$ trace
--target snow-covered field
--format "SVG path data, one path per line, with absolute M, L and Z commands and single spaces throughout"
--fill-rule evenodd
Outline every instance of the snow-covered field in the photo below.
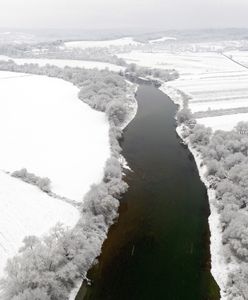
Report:
M 18 73 L 0 72 L 1 85 L 0 90 L 0 135 L 1 139 L 0 162 L 0 168 L 7 171 L 13 171 L 25 167 L 30 172 L 42 177 L 49 177 L 52 182 L 52 190 L 63 196 L 80 201 L 93 182 L 100 182 L 103 175 L 103 168 L 106 160 L 110 155 L 109 139 L 108 134 L 109 126 L 104 114 L 93 110 L 77 98 L 78 88 L 69 83 L 62 80 L 43 76 L 27 76 Z M 8 76 L 17 76 L 7 80 Z
M 83 49 L 90 48 L 97 48 L 116 47 L 120 47 L 132 45 L 136 45 L 141 44 L 133 40 L 133 38 L 129 37 L 125 37 L 127 38 L 123 38 L 112 40 L 92 41 L 78 41 L 66 42 L 65 45 L 66 47 L 73 48 L 79 48 Z
M 37 64 L 40 66 L 45 66 L 46 64 L 55 65 L 55 66 L 63 68 L 67 66 L 72 67 L 78 67 L 88 69 L 92 69 L 96 68 L 100 70 L 109 69 L 110 71 L 117 72 L 124 70 L 124 67 L 116 65 L 109 63 L 94 61 L 75 60 L 57 59 L 46 59 L 26 58 L 12 58 L 5 56 L 0 55 L 0 60 L 8 61 L 10 59 L 16 62 L 17 64 L 22 65 L 26 63 L 29 64 Z
M 171 84 L 172 86 L 186 93 L 190 97 L 189 102 L 189 107 L 193 113 L 200 112 L 206 112 L 210 116 L 208 117 L 196 119 L 198 123 L 203 124 L 210 127 L 214 130 L 231 130 L 241 121 L 248 121 L 248 113 L 235 113 L 235 109 L 244 108 L 248 108 L 248 71 L 240 67 L 240 72 L 230 71 L 216 74 L 212 73 L 206 77 L 200 75 L 189 78 L 189 76 L 178 80 Z M 227 115 L 211 116 L 211 112 L 215 110 L 221 110 L 223 109 L 233 109 L 233 114 Z
M 221 55 L 217 53 L 203 52 L 198 53 L 190 52 L 183 52 L 175 53 L 160 51 L 153 52 L 153 50 L 149 52 L 134 51 L 127 53 L 120 53 L 118 56 L 124 59 L 130 63 L 136 63 L 139 65 L 156 68 L 166 69 L 170 68 L 175 69 L 179 72 L 182 77 L 186 75 L 192 76 L 197 74 L 202 75 L 202 74 L 215 72 L 217 77 L 219 72 L 235 71 L 241 71 L 240 67 L 232 62 Z
M 27 184 L 0 171 L 0 278 L 3 274 L 3 272 L 7 259 L 15 255 L 22 244 L 23 237 L 30 235 L 35 235 L 40 236 L 46 233 L 55 225 L 59 222 L 71 227 L 74 226 L 79 218 L 79 211 L 71 205 L 57 199 L 52 198 L 39 190 L 34 186 Z
M 214 130 L 222 130 L 229 131 L 233 129 L 240 121 L 248 122 L 248 113 L 237 113 L 239 114 L 227 115 L 212 117 L 208 117 L 197 119 L 197 122 L 206 126 L 206 127 L 210 127 Z
M 174 68 L 180 72 L 180 79 L 165 84 L 177 90 L 183 91 L 190 97 L 189 106 L 193 113 L 202 111 L 211 113 L 212 110 L 229 109 L 234 109 L 248 107 L 248 70 L 218 53 L 210 52 L 212 53 L 201 52 L 197 53 L 191 52 L 174 53 L 158 52 L 141 52 L 135 51 L 118 55 L 129 62 L 134 62 L 142 66 L 164 68 Z M 197 122 L 211 127 L 215 130 L 219 129 L 226 130 L 230 130 L 241 120 L 247 121 L 248 114 L 242 113 L 229 115 L 204 118 L 199 118 Z M 236 52 L 236 57 L 246 59 L 248 64 L 248 54 L 241 52 L 240 57 Z
M 42 177 L 50 177 L 52 191 L 62 196 L 78 201 L 82 201 L 83 197 L 87 192 L 92 184 L 101 182 L 105 163 L 110 154 L 109 135 L 108 137 L 109 125 L 104 113 L 93 110 L 77 98 L 78 89 L 71 84 L 62 80 L 49 77 L 7 72 L 0 72 L 0 136 L 1 140 L 0 159 L 0 276 L 6 261 L 7 257 L 13 256 L 21 245 L 22 239 L 27 235 L 33 234 L 38 235 L 45 233 L 58 222 L 62 222 L 68 226 L 74 226 L 79 217 L 77 209 L 61 200 L 53 198 L 42 192 L 36 187 L 16 179 L 5 173 L 14 171 L 25 167 L 30 172 Z
M 170 40 L 176 40 L 176 38 L 174 37 L 169 37 L 165 36 L 165 37 L 158 38 L 158 39 L 149 40 L 149 43 L 154 44 L 159 43 Z

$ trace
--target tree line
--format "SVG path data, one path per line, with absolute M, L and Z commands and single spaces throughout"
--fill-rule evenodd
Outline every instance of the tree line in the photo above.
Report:
M 229 300 L 248 300 L 248 288 L 247 284 L 248 276 L 248 123 L 244 122 L 240 122 L 232 131 L 226 131 L 218 130 L 214 132 L 211 129 L 196 123 L 186 103 L 182 110 L 178 111 L 177 118 L 179 123 L 184 124 L 183 136 L 190 144 L 194 148 L 200 153 L 204 164 L 207 168 L 206 176 L 211 188 L 215 190 L 216 200 L 216 204 L 220 217 L 222 229 L 222 242 L 224 251 L 225 259 L 227 263 L 234 259 L 238 264 L 238 268 L 228 274 L 228 280 L 226 292 Z
M 78 280 L 83 281 L 89 268 L 100 254 L 102 244 L 106 237 L 109 226 L 114 222 L 118 215 L 119 197 L 129 188 L 122 178 L 122 168 L 119 160 L 121 149 L 118 140 L 122 137 L 122 132 L 119 126 L 124 122 L 129 113 L 126 107 L 130 100 L 126 98 L 127 92 L 132 93 L 132 87 L 126 83 L 125 79 L 119 75 L 105 70 L 101 71 L 67 67 L 63 69 L 53 66 L 40 67 L 34 64 L 19 66 L 12 61 L 8 62 L 0 62 L 0 69 L 4 70 L 50 76 L 60 78 L 71 82 L 80 88 L 79 97 L 97 110 L 105 111 L 110 121 L 110 132 L 111 158 L 106 161 L 103 181 L 98 185 L 93 185 L 80 206 L 81 217 L 76 226 L 71 229 L 65 227 L 61 224 L 56 225 L 46 237 L 40 239 L 34 236 L 26 237 L 23 242 L 23 246 L 17 255 L 9 260 L 7 264 L 4 277 L 0 283 L 4 299 L 9 300 L 61 300 L 66 299 Z M 44 185 L 44 179 L 36 176 L 24 169 L 14 172 L 12 175 L 30 183 L 38 185 L 42 188 L 49 188 L 49 181 Z

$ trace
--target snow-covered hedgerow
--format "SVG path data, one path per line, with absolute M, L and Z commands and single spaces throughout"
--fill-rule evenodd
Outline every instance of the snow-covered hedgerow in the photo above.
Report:
M 15 58 L 12 56 L 6 56 L 0 55 L 0 60 L 5 61 L 12 60 L 16 62 L 17 64 L 22 65 L 26 63 L 27 64 L 37 64 L 40 66 L 45 66 L 48 64 L 56 66 L 62 68 L 66 66 L 71 67 L 76 67 L 88 69 L 92 69 L 97 68 L 95 69 L 102 70 L 107 69 L 110 71 L 118 72 L 122 72 L 125 68 L 125 67 L 106 62 L 97 61 L 93 60 L 83 60 L 69 59 L 47 58 L 31 58 L 27 57 L 21 58 Z
M 0 44 L 0 55 L 10 56 L 14 58 L 45 59 L 51 59 L 87 61 L 92 61 L 103 62 L 120 66 L 125 66 L 126 64 L 124 60 L 120 58 L 115 55 L 111 54 L 109 50 L 105 48 L 84 49 L 76 48 L 68 48 L 64 51 L 63 42 L 57 42 L 46 43 L 36 44 L 5 44 L 7 43 Z
M 155 78 L 163 81 L 164 82 L 177 79 L 179 77 L 179 73 L 174 69 L 166 69 L 154 68 L 139 66 L 137 64 L 131 63 L 126 66 L 125 73 L 130 75 L 128 76 L 130 77 L 135 76 L 133 77 L 148 78 Z
M 183 108 L 177 112 L 177 113 L 176 117 L 179 124 L 185 123 L 186 122 L 192 119 L 193 117 L 192 113 L 191 112 L 188 108 L 185 107 Z
M 35 175 L 35 174 L 28 172 L 26 168 L 21 168 L 23 169 L 15 171 L 10 175 L 12 176 L 20 179 L 28 183 L 35 185 L 45 192 L 50 192 L 51 190 L 51 181 L 49 178 L 45 177 L 40 177 Z
M 25 300 L 32 299 L 42 300 L 46 299 L 61 300 L 66 299 L 77 282 L 84 279 L 88 270 L 92 265 L 96 257 L 100 255 L 102 244 L 106 237 L 108 229 L 118 215 L 119 196 L 127 190 L 127 185 L 122 178 L 122 168 L 119 160 L 121 149 L 118 142 L 122 133 L 120 127 L 130 113 L 131 107 L 128 103 L 135 100 L 126 97 L 127 92 L 131 93 L 133 89 L 121 76 L 105 71 L 75 69 L 69 68 L 61 69 L 49 66 L 40 68 L 36 65 L 17 66 L 14 62 L 1 63 L 1 68 L 22 72 L 47 75 L 62 78 L 73 83 L 83 90 L 82 94 L 86 97 L 81 99 L 89 103 L 91 98 L 96 101 L 95 108 L 104 111 L 110 110 L 108 117 L 111 125 L 109 133 L 111 149 L 111 157 L 106 163 L 103 181 L 98 185 L 93 185 L 85 197 L 80 207 L 81 217 L 77 225 L 72 229 L 64 228 L 61 224 L 51 230 L 50 234 L 41 239 L 33 236 L 26 237 L 18 255 L 8 261 L 5 276 L 1 282 L 1 288 L 3 292 L 3 300 Z M 101 98 L 105 91 L 112 100 L 107 104 Z M 115 86 L 119 92 L 112 95 Z M 24 179 L 28 178 L 28 171 L 24 174 Z M 87 96 L 85 92 L 85 86 L 87 86 Z M 117 101 L 118 109 L 114 106 Z M 22 171 L 16 175 L 23 175 Z

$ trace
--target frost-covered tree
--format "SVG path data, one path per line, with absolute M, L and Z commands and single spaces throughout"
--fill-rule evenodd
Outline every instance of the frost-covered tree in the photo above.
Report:
M 239 133 L 241 134 L 248 135 L 248 122 L 241 121 L 243 122 L 239 122 L 235 127 L 235 130 Z
M 13 297 L 12 300 L 52 300 L 50 296 L 48 295 L 47 291 L 43 288 L 38 288 L 34 289 L 27 289 L 25 290 L 21 293 L 16 296 Z
M 248 220 L 247 216 L 241 213 L 237 213 L 228 226 L 223 235 L 223 239 L 224 243 L 228 243 L 229 244 L 231 249 L 237 257 L 246 261 L 248 261 Z
M 26 168 L 22 168 L 22 169 L 15 171 L 11 174 L 12 176 L 20 179 L 28 183 L 35 185 L 45 192 L 50 192 L 51 190 L 51 182 L 49 178 L 45 177 L 40 177 L 32 173 L 28 172 Z
M 191 143 L 196 146 L 205 146 L 209 143 L 211 134 L 212 132 L 211 128 L 207 128 L 202 125 L 197 124 L 192 131 L 189 137 Z
M 237 153 L 230 154 L 225 158 L 224 165 L 227 170 L 231 169 L 231 168 L 240 163 L 244 161 L 245 160 L 245 156 L 241 153 L 239 152 L 235 152 Z
M 177 118 L 177 120 L 179 123 L 180 124 L 184 123 L 192 119 L 192 117 L 193 117 L 191 112 L 190 109 L 186 108 L 182 108 L 182 109 L 178 111 L 176 116 Z
M 122 168 L 120 164 L 119 160 L 113 157 L 112 157 L 107 160 L 107 161 L 104 172 L 104 181 L 107 182 L 111 181 L 114 177 L 115 178 L 121 179 L 122 175 Z
M 122 125 L 125 120 L 127 116 L 127 110 L 124 105 L 123 102 L 119 101 L 113 101 L 109 103 L 106 110 L 106 113 L 110 122 L 112 122 L 115 126 L 119 126 Z

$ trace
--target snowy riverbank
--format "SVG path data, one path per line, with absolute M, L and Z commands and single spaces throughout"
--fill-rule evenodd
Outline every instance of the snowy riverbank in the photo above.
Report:
M 183 138 L 183 126 L 178 126 L 176 131 L 182 140 L 183 140 L 194 157 L 198 170 L 201 181 L 204 183 L 207 189 L 209 203 L 210 209 L 210 215 L 208 219 L 210 231 L 210 242 L 211 264 L 211 272 L 215 280 L 220 288 L 221 298 L 222 300 L 226 300 L 228 299 L 227 295 L 225 291 L 227 286 L 228 275 L 236 266 L 232 263 L 227 263 L 225 257 L 224 252 L 224 248 L 222 242 L 222 228 L 220 220 L 220 214 L 218 213 L 216 199 L 215 194 L 215 190 L 211 189 L 210 184 L 207 180 L 205 175 L 206 173 L 206 167 L 203 163 L 201 156 L 197 150 L 193 148 L 187 139 Z
M 118 141 L 122 130 L 134 117 L 137 111 L 137 104 L 134 96 L 136 87 L 132 84 L 125 85 L 122 79 L 111 73 L 99 73 L 99 80 L 107 80 L 105 76 L 109 76 L 109 81 L 105 82 L 111 86 L 113 79 L 120 85 L 120 93 L 119 97 L 125 99 L 126 117 L 126 122 L 121 121 L 122 126 L 103 112 L 95 111 L 89 106 L 90 102 L 84 103 L 84 95 L 79 98 L 79 89 L 70 83 L 60 79 L 28 74 L 23 74 L 21 67 L 17 73 L 1 71 L 0 77 L 3 81 L 0 91 L 3 96 L 1 115 L 5 130 L 1 132 L 3 142 L 2 157 L 0 164 L 2 170 L 9 176 L 11 172 L 24 168 L 38 176 L 46 176 L 51 179 L 51 190 L 61 196 L 58 201 L 63 201 L 64 197 L 69 197 L 71 201 L 78 202 L 76 206 L 80 207 L 81 215 L 80 220 L 72 230 L 84 235 L 84 231 L 88 231 L 87 224 L 92 227 L 92 234 L 97 237 L 92 250 L 88 253 L 89 257 L 84 270 L 80 272 L 84 278 L 95 258 L 100 255 L 102 244 L 107 234 L 107 230 L 117 216 L 118 203 L 117 199 L 128 187 L 122 179 L 121 166 L 125 160 L 121 159 Z M 102 215 L 102 227 L 98 228 L 97 232 L 93 229 L 94 223 L 99 221 Z M 22 240 L 27 234 L 23 232 L 19 236 L 20 242 L 15 245 L 17 250 L 21 247 Z M 42 91 L 36 96 L 30 88 L 30 81 L 36 89 Z M 18 113 L 15 117 L 15 123 L 10 113 L 15 111 L 12 107 L 18 107 Z M 97 71 L 87 72 L 86 79 L 94 76 Z M 93 211 L 91 206 L 97 206 L 97 212 Z M 17 253 L 16 249 L 10 256 L 10 259 Z M 3 235 L 8 235 L 8 225 Z M 23 91 L 16 97 L 16 90 Z M 20 141 L 23 141 L 21 151 L 19 147 Z M 11 89 L 14 80 L 16 89 Z M 41 236 L 36 232 L 30 232 L 34 235 Z M 94 195 L 98 191 L 100 199 Z M 111 171 L 115 165 L 116 173 Z M 9 142 L 9 135 L 14 139 Z M 14 203 L 19 197 L 14 196 Z M 46 149 L 48 140 L 50 148 Z M 6 280 L 11 281 L 10 275 Z M 23 256 L 19 255 L 21 262 Z M 21 183 L 29 188 L 26 183 Z M 31 216 L 35 218 L 35 212 Z M 15 232 L 19 229 L 15 227 Z M 74 276 L 76 280 L 79 276 Z M 64 296 L 68 296 L 65 291 Z
M 126 105 L 128 113 L 126 119 L 122 125 L 121 128 L 122 131 L 130 124 L 135 117 L 137 113 L 138 108 L 138 104 L 134 96 L 136 91 L 138 87 L 132 83 L 128 82 L 129 84 L 134 86 L 134 88 L 133 93 L 130 92 L 127 96 L 127 101 Z M 81 288 L 83 281 L 79 280 L 75 285 L 75 287 L 71 292 L 69 298 L 69 300 L 75 300 L 76 297 L 78 293 Z M 123 155 L 119 155 L 119 161 L 121 165 L 123 170 L 122 175 L 125 176 L 125 170 L 127 170 L 131 171 L 130 166 L 129 168 L 128 163 Z M 87 276 L 86 279 L 87 281 Z
M 58 223 L 62 223 L 69 228 L 74 228 L 80 218 L 80 214 L 77 208 L 62 199 L 66 197 L 81 203 L 84 196 L 89 190 L 91 185 L 100 183 L 104 175 L 105 163 L 110 156 L 109 123 L 104 113 L 95 111 L 78 99 L 78 88 L 63 80 L 44 76 L 1 71 L 0 75 L 1 85 L 0 91 L 1 99 L 1 127 L 0 134 L 2 142 L 0 165 L 0 175 L 1 179 L 0 198 L 1 216 L 0 225 L 0 276 L 2 276 L 7 260 L 15 256 L 22 245 L 22 241 L 26 236 L 35 235 L 39 238 L 47 234 Z M 25 168 L 37 175 L 51 178 L 51 189 L 63 198 L 56 199 L 41 191 L 36 187 L 12 177 L 9 173 L 20 169 Z
M 227 286 L 228 274 L 235 269 L 235 264 L 231 262 L 229 264 L 225 259 L 224 252 L 224 248 L 222 242 L 222 228 L 220 220 L 220 215 L 218 212 L 216 203 L 215 192 L 210 186 L 210 184 L 207 180 L 205 175 L 206 173 L 206 167 L 203 163 L 203 161 L 200 154 L 197 150 L 193 148 L 188 139 L 183 137 L 183 125 L 177 127 L 176 131 L 179 136 L 184 142 L 194 157 L 198 170 L 201 181 L 204 183 L 207 189 L 209 203 L 210 209 L 210 215 L 208 221 L 211 235 L 210 238 L 211 265 L 211 272 L 219 287 L 220 287 L 221 299 L 223 300 L 227 300 L 228 297 L 225 291 Z M 179 93 L 173 88 L 169 88 L 165 85 L 159 89 L 163 92 L 168 95 L 173 102 L 177 104 L 182 108 L 183 100 Z

